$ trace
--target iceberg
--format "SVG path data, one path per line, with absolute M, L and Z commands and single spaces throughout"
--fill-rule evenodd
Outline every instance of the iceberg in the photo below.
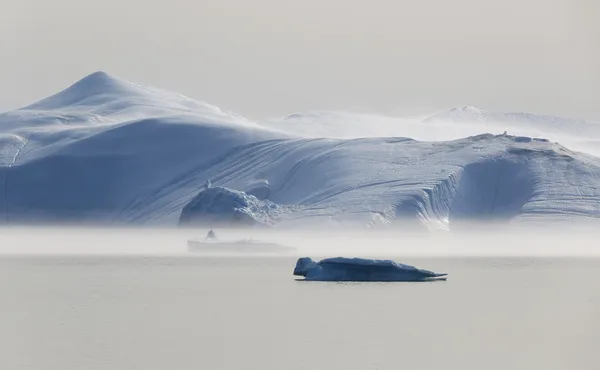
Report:
M 422 230 L 463 230 L 474 221 L 487 220 L 507 224 L 600 220 L 600 158 L 577 150 L 591 148 L 600 153 L 600 127 L 597 123 L 528 114 L 497 114 L 470 107 L 455 110 L 428 120 L 402 120 L 350 113 L 297 113 L 280 122 L 255 122 L 200 101 L 97 71 L 50 97 L 16 110 L 0 113 L 0 225 L 55 223 L 199 227 L 276 228 L 330 228 Z M 495 135 L 506 130 L 511 134 Z
M 447 273 L 436 273 L 428 270 L 420 269 L 410 265 L 400 264 L 390 260 L 381 260 L 358 258 L 349 258 L 341 257 L 329 258 L 316 262 L 308 257 L 303 257 L 298 259 L 293 274 L 297 276 L 304 276 L 304 280 L 317 281 L 371 281 L 375 282 L 390 281 L 419 281 L 446 280 Z
M 186 226 L 191 225 L 214 224 L 218 224 L 222 226 L 269 226 L 274 224 L 281 215 L 291 211 L 292 207 L 279 205 L 266 199 L 262 200 L 253 195 L 231 189 L 224 187 L 206 187 L 201 191 L 182 209 L 179 221 L 179 225 Z

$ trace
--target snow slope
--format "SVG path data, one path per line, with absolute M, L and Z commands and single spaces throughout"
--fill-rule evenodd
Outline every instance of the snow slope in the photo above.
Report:
M 290 133 L 271 123 L 261 126 L 236 115 L 180 95 L 139 85 L 98 71 L 55 95 L 19 110 L 0 114 L 0 223 L 45 222 L 80 222 L 122 224 L 157 224 L 176 225 L 185 206 L 197 196 L 208 178 L 216 186 L 258 195 L 279 207 L 295 210 L 278 215 L 279 226 L 301 223 L 380 226 L 392 225 L 413 227 L 414 223 L 434 228 L 447 228 L 461 220 L 490 218 L 517 221 L 548 219 L 575 220 L 600 217 L 600 158 L 572 151 L 556 143 L 524 137 L 486 134 L 446 141 L 418 141 L 402 137 L 368 137 L 351 139 L 308 137 Z M 195 207 L 206 206 L 196 200 Z

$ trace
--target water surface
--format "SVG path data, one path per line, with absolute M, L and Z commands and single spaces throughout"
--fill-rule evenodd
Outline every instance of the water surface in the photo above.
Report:
M 596 353 L 600 337 L 600 258 L 491 257 L 485 258 L 394 258 L 398 261 L 450 274 L 447 282 L 419 283 L 333 283 L 296 281 L 292 273 L 295 257 L 203 257 L 183 255 L 178 256 L 140 255 L 89 255 L 21 256 L 7 255 L 0 257 L 0 369 L 88 370 L 247 369 L 289 370 L 304 369 L 400 369 L 600 369 L 600 357 Z

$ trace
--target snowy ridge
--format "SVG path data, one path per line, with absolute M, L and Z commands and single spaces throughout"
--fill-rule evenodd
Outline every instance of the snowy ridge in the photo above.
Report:
M 582 129 L 599 130 L 600 124 L 582 120 L 523 112 L 491 112 L 483 110 L 470 106 L 455 108 L 429 117 L 423 120 L 423 122 L 483 123 L 496 122 L 522 124 L 535 124 L 542 125 L 544 129 L 564 130 L 569 133 L 577 133 L 578 130 Z
M 445 130 L 444 125 L 463 130 L 479 130 L 483 127 L 499 133 L 507 130 L 509 134 L 535 137 L 542 136 L 553 141 L 557 141 L 573 149 L 589 152 L 600 156 L 600 123 L 568 118 L 522 112 L 492 112 L 483 110 L 470 106 L 456 108 L 429 117 L 421 121 L 427 126 L 434 126 L 438 129 Z
M 279 119 L 273 119 L 263 123 L 266 127 L 286 133 L 293 133 L 299 136 L 313 138 L 352 139 L 370 137 L 388 137 L 405 136 L 425 140 L 448 139 L 448 136 L 440 137 L 432 136 L 431 129 L 421 124 L 420 119 L 414 118 L 400 118 L 361 113 L 353 113 L 333 111 L 314 111 L 316 112 L 295 113 Z M 452 138 L 465 137 L 459 135 Z
M 335 112 L 317 112 L 295 113 L 281 119 L 271 120 L 264 123 L 267 127 L 284 132 L 312 138 L 326 137 L 330 138 L 351 139 L 369 137 L 394 137 L 401 136 L 423 141 L 447 141 L 487 133 L 501 134 L 506 131 L 512 135 L 532 137 L 543 137 L 562 144 L 572 149 L 600 156 L 600 123 L 575 119 L 528 113 L 498 113 L 486 111 L 470 106 L 466 106 L 429 116 L 419 117 L 393 117 L 361 113 Z
M 486 127 L 481 127 L 477 135 L 445 141 L 419 141 L 404 137 L 329 138 L 289 134 L 278 124 L 260 125 L 180 95 L 146 87 L 99 72 L 85 78 L 59 93 L 22 109 L 0 115 L 0 222 L 11 223 L 42 222 L 80 222 L 122 224 L 177 224 L 185 206 L 207 206 L 197 198 L 208 178 L 216 186 L 249 201 L 245 206 L 252 217 L 281 227 L 307 223 L 323 225 L 360 225 L 368 227 L 414 227 L 414 223 L 435 229 L 448 229 L 468 219 L 495 219 L 505 221 L 574 220 L 600 217 L 600 158 L 572 151 L 559 144 L 523 136 L 481 134 Z M 394 130 L 402 131 L 404 126 L 393 120 Z M 318 123 L 320 113 L 309 118 Z M 310 119 L 303 115 L 303 123 Z

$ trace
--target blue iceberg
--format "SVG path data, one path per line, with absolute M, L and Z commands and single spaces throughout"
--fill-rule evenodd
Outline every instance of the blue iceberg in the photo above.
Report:
M 316 262 L 308 257 L 299 258 L 294 269 L 294 275 L 299 276 L 304 276 L 304 280 L 319 281 L 417 281 L 446 280 L 447 273 L 437 273 L 412 266 L 398 263 L 390 260 L 380 260 L 357 258 L 347 258 L 341 257 L 329 258 Z

